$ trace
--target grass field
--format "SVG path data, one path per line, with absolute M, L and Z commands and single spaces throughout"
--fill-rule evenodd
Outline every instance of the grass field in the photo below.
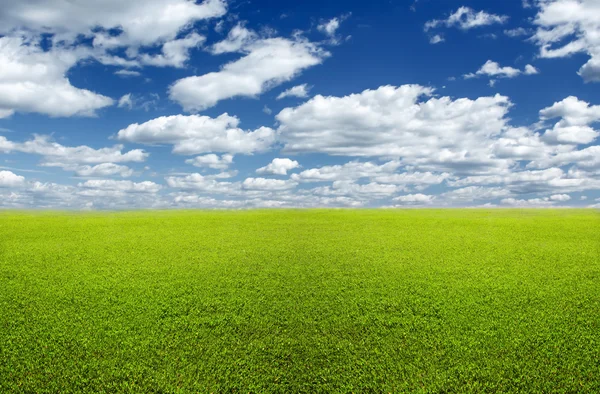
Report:
M 7 392 L 283 392 L 600 392 L 600 212 L 591 210 L 335 210 L 273 211 L 213 212 L 188 211 L 104 213 L 0 212 L 0 392 Z

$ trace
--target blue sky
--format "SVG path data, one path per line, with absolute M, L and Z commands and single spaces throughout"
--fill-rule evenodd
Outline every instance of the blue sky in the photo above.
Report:
M 128 209 L 137 208 L 372 207 L 584 207 L 600 205 L 600 0 L 414 1 L 341 1 L 142 0 L 120 1 L 0 0 L 0 208 Z

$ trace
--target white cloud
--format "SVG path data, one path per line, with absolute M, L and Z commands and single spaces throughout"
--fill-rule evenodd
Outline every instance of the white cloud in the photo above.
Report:
M 529 29 L 527 29 L 522 27 L 518 27 L 516 28 L 504 30 L 504 34 L 508 36 L 513 38 L 517 37 L 530 35 L 533 32 Z
M 89 180 L 77 186 L 84 188 L 95 189 L 106 191 L 114 191 L 128 193 L 156 193 L 161 190 L 162 186 L 150 181 L 146 181 L 137 183 L 130 181 L 100 180 Z
M 309 92 L 311 88 L 311 87 L 306 84 L 302 84 L 302 85 L 295 86 L 286 90 L 278 95 L 276 99 L 279 100 L 284 99 L 282 98 L 293 97 L 304 98 L 308 97 Z
M 133 124 L 119 131 L 117 136 L 119 140 L 149 145 L 168 144 L 173 144 L 173 153 L 188 155 L 212 152 L 220 152 L 234 154 L 249 154 L 266 150 L 275 142 L 275 132 L 270 128 L 262 127 L 254 131 L 244 131 L 238 127 L 240 122 L 238 118 L 223 114 L 216 118 L 196 115 L 177 115 L 153 119 L 142 124 Z
M 441 198 L 451 203 L 470 203 L 474 201 L 485 200 L 494 200 L 496 199 L 511 196 L 511 192 L 501 187 L 491 187 L 469 186 L 464 188 L 454 189 L 441 194 Z
M 127 166 L 114 164 L 115 163 L 103 163 L 93 166 L 88 165 L 75 167 L 74 170 L 78 176 L 83 177 L 106 177 L 116 175 L 123 177 L 129 177 L 133 174 L 133 170 Z
M 436 35 L 431 36 L 429 41 L 431 45 L 432 44 L 436 44 L 441 43 L 445 41 L 444 37 L 440 34 L 436 34 Z
M 138 56 L 140 64 L 161 67 L 170 66 L 180 68 L 184 67 L 190 56 L 190 50 L 199 46 L 207 39 L 205 37 L 193 32 L 183 38 L 171 40 L 164 43 L 160 54 L 150 55 L 145 53 Z
M 502 24 L 509 20 L 507 16 L 492 14 L 482 11 L 478 12 L 468 7 L 463 6 L 459 8 L 446 19 L 442 20 L 434 20 L 428 21 L 425 25 L 425 31 L 439 26 L 452 27 L 457 27 L 463 30 L 467 30 L 478 27 L 495 24 Z
M 247 190 L 286 190 L 295 188 L 297 185 L 297 183 L 291 180 L 265 179 L 267 178 L 246 178 L 242 184 L 242 187 Z
M 216 194 L 238 194 L 241 189 L 241 185 L 240 182 L 222 182 L 215 179 L 215 176 L 205 176 L 195 173 L 181 177 L 173 176 L 165 178 L 169 187 L 186 190 L 192 190 L 200 192 Z
M 533 66 L 529 64 L 527 64 L 523 72 L 526 75 L 534 75 L 539 74 L 539 70 Z
M 265 91 L 292 79 L 305 69 L 320 64 L 330 54 L 314 44 L 302 39 L 267 38 L 254 41 L 244 47 L 245 56 L 239 59 L 224 65 L 220 71 L 198 76 L 187 77 L 176 81 L 169 89 L 170 98 L 179 103 L 186 111 L 200 111 L 216 105 L 219 101 L 235 97 L 257 97 Z
M 94 116 L 97 110 L 112 105 L 113 99 L 87 90 L 74 87 L 66 77 L 67 71 L 81 60 L 85 55 L 80 51 L 73 50 L 55 49 L 48 51 L 43 50 L 38 40 L 33 40 L 20 36 L 6 36 L 0 38 L 0 96 L 0 118 L 9 116 L 16 112 L 34 112 L 57 117 L 84 116 Z
M 431 195 L 417 194 L 410 194 L 396 197 L 391 200 L 394 201 L 406 204 L 428 204 L 432 203 L 436 196 Z
M 556 194 L 558 195 L 554 195 L 550 196 L 550 200 L 560 202 L 565 202 L 571 200 L 571 198 L 569 195 L 565 194 Z
M 331 37 L 335 36 L 336 33 L 340 26 L 340 21 L 341 20 L 336 17 L 328 21 L 323 22 L 317 26 L 317 29 L 321 32 Z
M 9 187 L 15 187 L 22 186 L 25 182 L 25 177 L 17 175 L 10 171 L 0 171 L 0 188 Z
M 123 95 L 119 100 L 118 105 L 119 108 L 127 108 L 131 110 L 133 108 L 133 104 L 132 95 L 131 93 Z
M 271 163 L 264 167 L 259 168 L 256 172 L 260 174 L 287 175 L 287 172 L 293 169 L 300 167 L 299 162 L 286 158 L 274 158 Z
M 377 199 L 382 199 L 387 198 L 405 189 L 401 186 L 389 184 L 380 184 L 376 182 L 372 182 L 367 184 L 359 184 L 352 181 L 341 180 L 339 181 L 334 181 L 331 186 L 320 187 L 312 189 L 311 192 L 318 195 L 331 196 L 349 196 L 354 199 L 366 201 Z
M 550 58 L 566 57 L 579 52 L 587 53 L 591 58 L 580 69 L 578 73 L 586 82 L 600 82 L 600 3 L 596 0 L 545 0 L 536 2 L 539 9 L 534 21 L 538 28 L 533 38 L 537 43 L 540 49 L 540 57 Z
M 79 35 L 98 37 L 108 36 L 107 31 L 113 29 L 118 30 L 118 34 L 110 36 L 112 45 L 131 46 L 146 46 L 175 39 L 179 32 L 197 21 L 222 16 L 226 13 L 226 3 L 221 0 L 207 0 L 199 4 L 194 1 L 182 0 L 129 0 L 125 1 L 103 0 L 95 0 L 91 2 L 78 2 L 58 0 L 19 1 L 1 0 L 0 7 L 3 11 L 0 15 L 0 34 L 6 34 L 22 28 L 41 33 L 52 33 L 57 35 L 57 39 L 66 40 L 73 40 Z
M 600 121 L 600 105 L 595 106 L 591 106 L 586 102 L 575 97 L 571 96 L 563 100 L 555 103 L 550 107 L 540 110 L 540 117 L 542 121 L 560 117 L 560 121 L 556 123 L 552 129 L 546 131 L 543 136 L 544 140 L 552 143 L 573 144 L 588 144 L 594 141 L 600 134 L 598 131 L 590 127 L 591 124 Z
M 141 76 L 141 72 L 123 69 L 115 72 L 115 76 L 116 75 L 123 77 L 137 77 Z
M 464 78 L 468 79 L 471 78 L 475 78 L 479 76 L 485 76 L 501 78 L 513 78 L 522 74 L 527 75 L 532 75 L 540 73 L 534 66 L 528 64 L 523 71 L 509 66 L 502 67 L 496 62 L 489 60 L 478 70 L 474 73 L 465 74 Z
M 192 165 L 196 167 L 207 167 L 212 169 L 216 169 L 223 170 L 228 168 L 233 162 L 233 158 L 234 156 L 230 154 L 226 154 L 219 156 L 215 154 L 206 154 L 208 155 L 198 156 L 192 159 L 186 160 L 186 163 Z
M 514 206 L 521 207 L 544 207 L 552 205 L 556 203 L 547 198 L 521 199 L 510 198 L 506 198 L 501 200 L 501 204 Z
M 278 131 L 285 146 L 284 151 L 297 152 L 317 152 L 333 155 L 395 157 L 401 158 L 403 164 L 421 168 L 427 171 L 485 171 L 490 168 L 504 168 L 512 164 L 509 160 L 496 158 L 491 151 L 491 142 L 500 135 L 506 127 L 506 114 L 511 104 L 508 98 L 503 96 L 481 97 L 474 100 L 463 98 L 454 100 L 449 97 L 435 97 L 423 102 L 420 98 L 433 95 L 433 89 L 416 85 L 405 85 L 400 87 L 386 86 L 343 97 L 326 97 L 318 95 L 298 107 L 284 109 L 275 118 L 281 123 Z
M 41 155 L 44 159 L 43 165 L 64 167 L 73 164 L 117 163 L 128 162 L 142 162 L 146 160 L 149 154 L 139 149 L 123 152 L 123 145 L 117 145 L 99 149 L 95 149 L 85 145 L 73 147 L 64 146 L 56 142 L 51 141 L 50 137 L 45 135 L 35 135 L 33 139 L 20 143 L 10 141 L 3 137 L 0 137 L 0 150 L 7 152 L 15 151 L 24 153 Z
M 298 182 L 318 182 L 341 181 L 354 181 L 363 178 L 368 178 L 386 174 L 391 174 L 401 166 L 400 161 L 391 161 L 381 165 L 371 162 L 362 162 L 354 161 L 342 165 L 324 166 L 319 168 L 307 169 L 298 174 L 293 174 L 290 178 Z M 386 182 L 390 184 L 395 182 Z
M 245 28 L 242 24 L 239 23 L 231 29 L 226 39 L 223 40 L 213 45 L 210 51 L 214 54 L 218 54 L 243 51 L 241 50 L 258 39 L 258 35 L 255 32 Z

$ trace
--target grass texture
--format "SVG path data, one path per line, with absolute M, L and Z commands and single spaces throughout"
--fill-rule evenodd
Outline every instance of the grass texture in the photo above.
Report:
M 209 212 L 195 211 L 102 213 L 0 212 L 0 392 L 54 393 L 113 392 L 149 393 L 228 392 L 285 393 L 378 392 L 600 392 L 600 212 L 592 210 L 263 210 Z

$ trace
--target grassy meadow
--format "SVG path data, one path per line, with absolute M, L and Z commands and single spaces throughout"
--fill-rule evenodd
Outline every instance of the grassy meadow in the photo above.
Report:
M 119 392 L 143 393 L 234 392 L 324 393 L 335 392 L 600 392 L 600 212 L 592 210 L 258 210 L 254 211 L 193 211 L 94 213 L 34 212 L 0 212 L 0 392 L 52 393 Z

